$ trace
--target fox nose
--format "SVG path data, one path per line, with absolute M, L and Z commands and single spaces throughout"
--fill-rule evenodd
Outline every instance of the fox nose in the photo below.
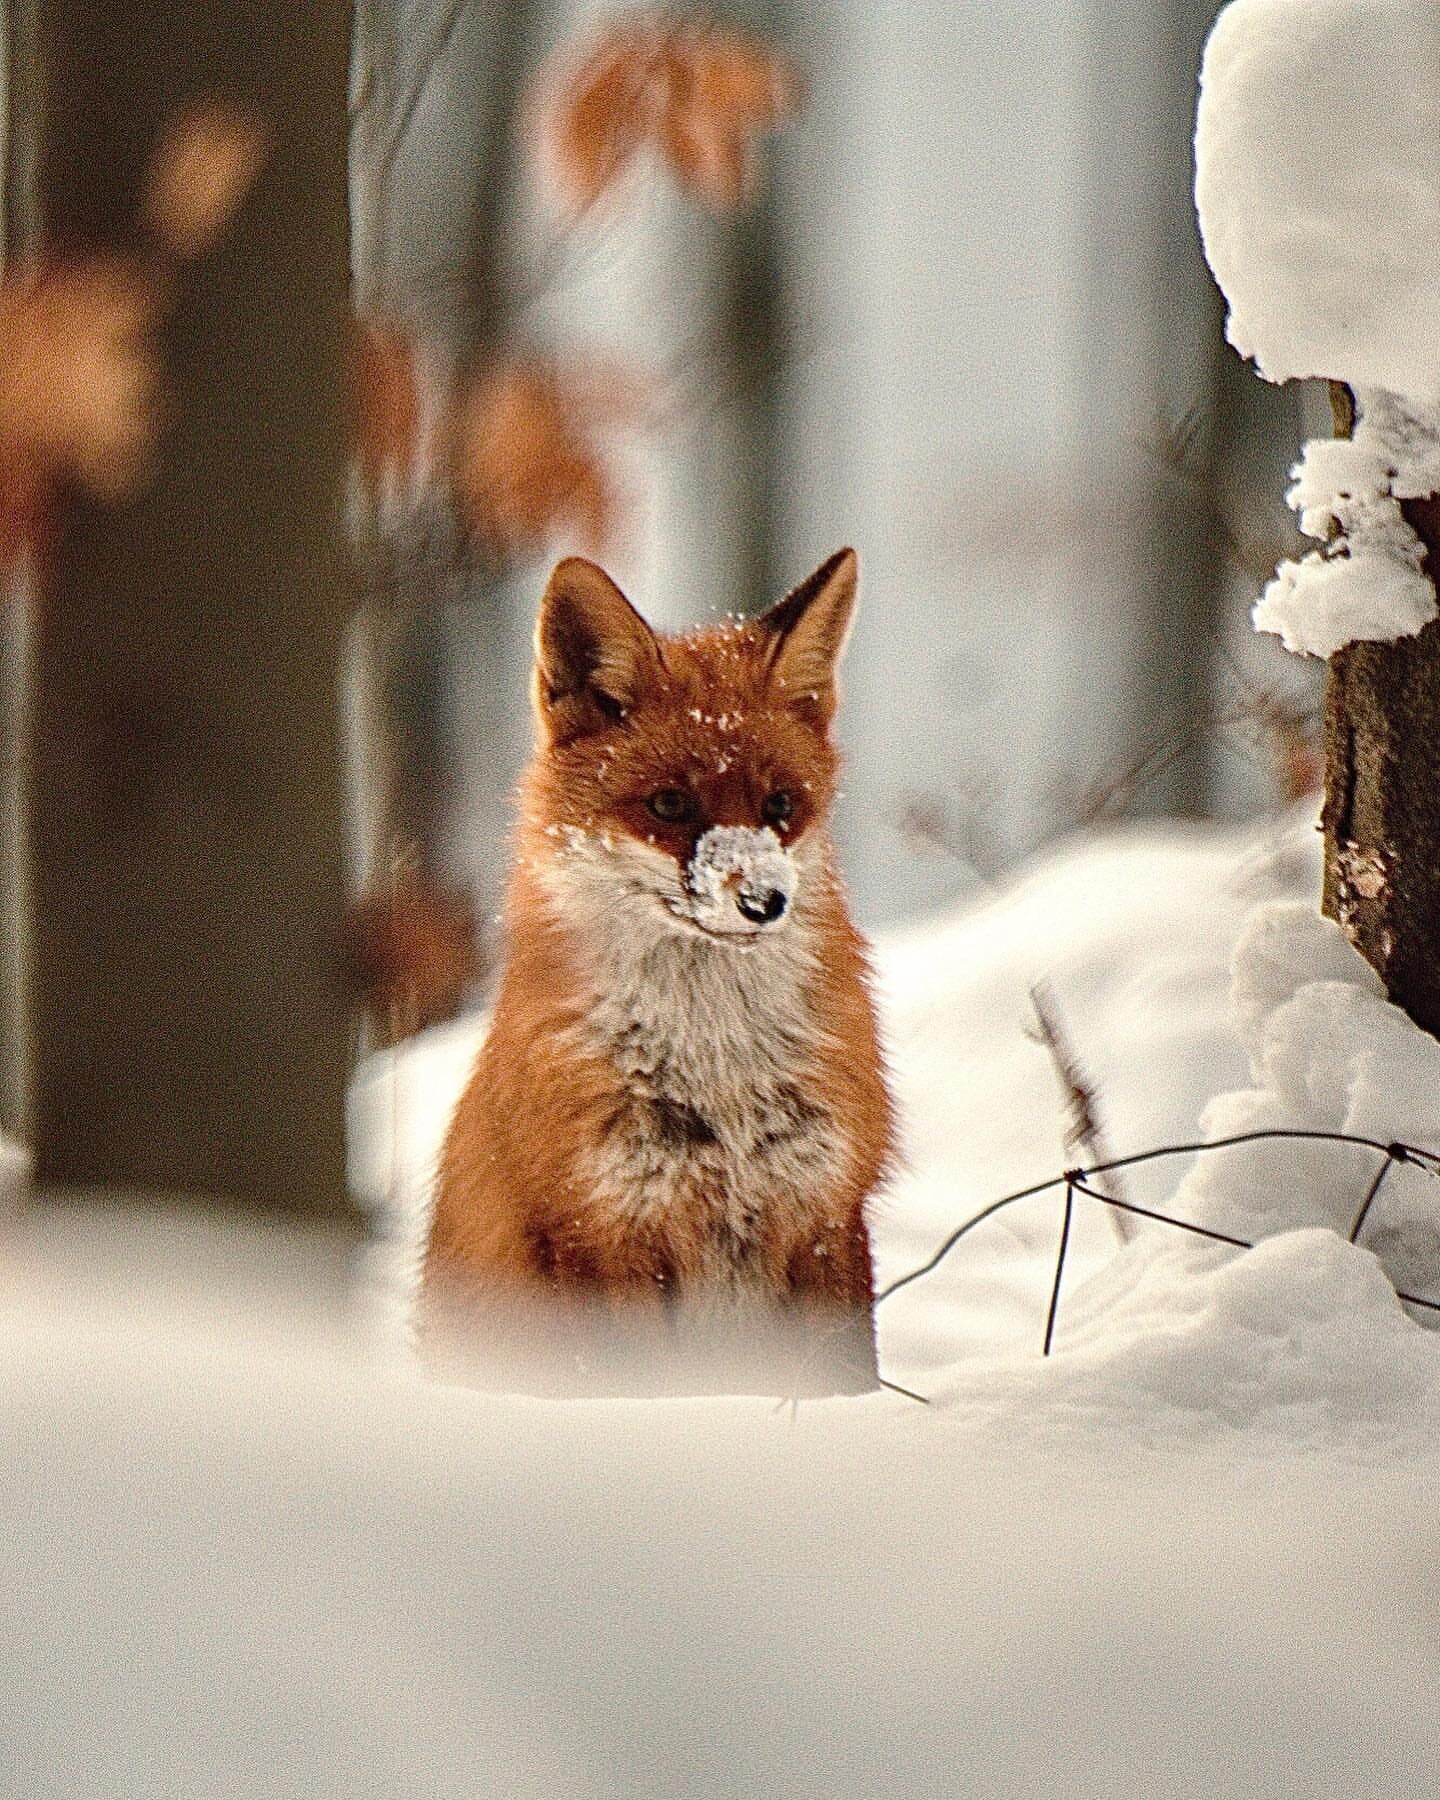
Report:
M 738 909 L 745 918 L 756 924 L 770 924 L 781 918 L 787 909 L 788 901 L 786 894 L 780 889 L 757 891 L 742 891 L 737 897 L 736 902 Z

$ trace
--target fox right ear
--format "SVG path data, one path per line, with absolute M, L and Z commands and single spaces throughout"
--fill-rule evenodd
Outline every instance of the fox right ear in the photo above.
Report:
M 583 557 L 569 557 L 556 565 L 541 600 L 535 643 L 534 697 L 538 718 L 550 742 L 564 742 L 622 720 L 661 671 L 660 647 L 651 629 L 604 570 Z

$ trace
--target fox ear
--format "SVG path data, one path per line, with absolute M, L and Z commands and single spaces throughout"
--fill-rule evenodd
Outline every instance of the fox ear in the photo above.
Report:
M 760 618 L 760 626 L 774 638 L 770 654 L 771 682 L 790 703 L 815 714 L 828 725 L 837 704 L 836 671 L 849 634 L 857 599 L 858 559 L 853 549 L 845 548 L 832 555 L 814 572 Z
M 541 724 L 551 742 L 567 741 L 621 720 L 661 671 L 660 651 L 654 634 L 609 576 L 587 558 L 571 557 L 560 562 L 551 575 L 541 602 L 535 641 L 534 698 Z

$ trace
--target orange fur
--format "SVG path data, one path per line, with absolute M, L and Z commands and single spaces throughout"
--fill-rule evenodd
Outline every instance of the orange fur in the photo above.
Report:
M 538 748 L 522 785 L 517 853 L 507 909 L 507 957 L 492 1024 L 445 1141 L 424 1276 L 422 1324 L 432 1346 L 453 1316 L 497 1349 L 523 1315 L 558 1386 L 575 1386 L 620 1343 L 631 1347 L 629 1381 L 706 1380 L 699 1363 L 678 1375 L 676 1313 L 688 1309 L 734 1326 L 718 1364 L 772 1359 L 770 1370 L 741 1378 L 789 1386 L 873 1386 L 872 1281 L 865 1208 L 892 1155 L 892 1123 L 862 941 L 848 917 L 827 836 L 838 762 L 832 740 L 833 676 L 854 596 L 854 553 L 842 553 L 763 619 L 658 638 L 596 568 L 572 558 L 551 577 L 537 635 Z M 792 812 L 777 834 L 801 870 L 790 919 L 750 941 L 711 941 L 652 900 L 646 881 L 680 880 L 698 835 L 712 825 L 759 827 L 768 795 L 788 794 Z M 720 1000 L 725 1017 L 697 1017 L 682 994 L 640 994 L 633 1024 L 613 986 L 633 964 L 643 985 L 652 970 Z M 654 817 L 646 799 L 663 788 L 690 795 L 697 817 L 670 824 Z M 700 1071 L 681 1092 L 668 1065 L 668 1008 L 673 1007 L 676 1068 Z M 775 1328 L 791 1342 L 787 1371 L 776 1374 Z M 767 1001 L 745 1012 L 732 985 Z

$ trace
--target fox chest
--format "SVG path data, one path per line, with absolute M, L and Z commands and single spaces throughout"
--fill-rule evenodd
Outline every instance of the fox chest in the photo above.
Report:
M 611 1096 L 600 1138 L 582 1175 L 586 1186 L 610 1215 L 624 1220 L 644 1236 L 683 1244 L 682 1262 L 739 1273 L 751 1258 L 806 1229 L 843 1177 L 849 1150 L 843 1123 L 805 1062 L 803 1034 L 755 1031 L 727 1035 L 713 1018 L 708 1033 L 701 1015 L 680 1031 L 659 1029 L 644 1019 L 629 1019 L 604 1047 Z

